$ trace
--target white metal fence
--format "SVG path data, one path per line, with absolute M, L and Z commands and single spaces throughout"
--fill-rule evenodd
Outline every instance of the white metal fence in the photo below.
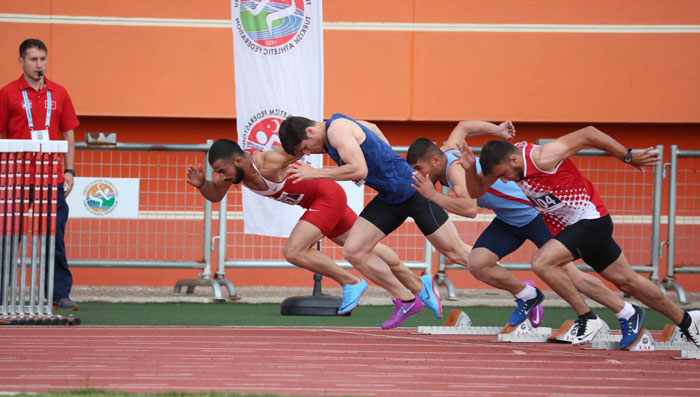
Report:
M 670 169 L 668 199 L 669 207 L 667 248 L 667 273 L 663 280 L 663 284 L 666 289 L 675 290 L 681 303 L 687 303 L 686 293 L 680 284 L 676 282 L 676 274 L 696 274 L 700 273 L 700 150 L 679 150 L 677 145 L 672 145 L 670 155 Z
M 240 191 L 232 189 L 213 213 L 212 204 L 185 183 L 184 172 L 188 164 L 207 164 L 207 177 L 211 179 L 212 171 L 206 160 L 206 154 L 211 142 L 199 145 L 162 145 L 121 143 L 111 147 L 91 147 L 77 143 L 76 163 L 82 175 L 97 177 L 126 177 L 140 179 L 140 201 L 137 219 L 72 219 L 68 224 L 66 243 L 70 265 L 74 267 L 122 267 L 197 268 L 202 270 L 199 278 L 177 281 L 175 292 L 186 286 L 190 293 L 198 284 L 214 287 L 216 298 L 223 299 L 219 286 L 225 286 L 231 296 L 235 295 L 233 284 L 225 279 L 226 267 L 272 268 L 293 267 L 282 257 L 285 239 L 244 234 Z M 596 187 L 612 216 L 615 226 L 614 236 L 637 272 L 648 273 L 652 280 L 659 280 L 660 235 L 663 180 L 663 166 L 643 173 L 598 150 L 584 149 L 572 160 Z M 687 222 L 697 217 L 697 152 L 676 150 L 677 159 L 672 158 L 671 178 L 680 176 L 678 199 L 679 222 L 669 221 L 669 252 L 679 251 L 676 272 L 698 272 L 697 268 L 687 265 L 695 261 L 697 224 Z M 435 263 L 451 298 L 455 292 L 445 276 L 445 270 L 464 268 L 444 263 L 410 219 L 383 242 L 395 250 L 403 261 L 411 268 L 432 272 Z M 481 209 L 475 221 L 451 215 L 460 234 L 469 243 L 473 243 L 494 215 Z M 527 242 L 521 249 L 506 257 L 501 263 L 507 268 L 517 270 L 530 270 L 529 262 L 536 248 Z M 342 259 L 342 250 L 328 240 L 323 240 L 321 249 L 342 266 L 349 267 Z M 675 227 L 683 229 L 682 237 L 675 242 L 671 237 Z M 365 194 L 365 204 L 376 194 L 367 187 Z M 212 254 L 217 258 L 217 273 L 211 272 Z M 670 266 L 666 281 L 673 277 L 674 267 Z M 408 147 L 393 147 L 399 153 L 404 154 Z M 578 264 L 582 269 L 591 270 L 584 265 Z

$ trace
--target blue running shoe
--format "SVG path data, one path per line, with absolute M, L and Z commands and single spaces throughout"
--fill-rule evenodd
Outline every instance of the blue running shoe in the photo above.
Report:
M 635 313 L 628 319 L 619 319 L 621 327 L 622 337 L 619 346 L 619 350 L 624 350 L 630 347 L 637 339 L 642 329 L 642 323 L 644 318 L 645 310 L 635 305 L 632 305 L 635 311 Z
M 537 294 L 536 297 L 525 301 L 521 299 L 516 299 L 517 306 L 515 310 L 512 314 L 509 321 L 509 325 L 513 326 L 517 326 L 527 319 L 530 312 L 534 308 L 543 302 L 545 298 L 543 293 L 537 288 L 535 288 Z
M 355 285 L 349 284 L 342 286 L 343 295 L 342 298 L 342 303 L 338 311 L 338 315 L 344 315 L 350 312 L 358 305 L 360 298 L 367 288 L 368 284 L 363 278 L 359 277 L 360 283 Z
M 430 274 L 421 276 L 422 288 L 418 296 L 419 298 L 424 304 L 426 306 L 432 310 L 438 319 L 442 317 L 442 308 L 441 303 L 438 292 L 434 285 L 433 278 Z

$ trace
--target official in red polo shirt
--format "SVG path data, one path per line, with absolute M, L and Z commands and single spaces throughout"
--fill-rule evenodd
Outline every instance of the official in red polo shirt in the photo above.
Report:
M 39 39 L 26 39 L 19 47 L 19 65 L 23 68 L 23 73 L 18 80 L 12 81 L 0 90 L 0 132 L 5 139 L 62 140 L 68 141 L 68 151 L 64 158 L 64 172 L 59 176 L 56 225 L 56 238 L 53 301 L 55 309 L 78 310 L 78 306 L 69 298 L 72 285 L 72 275 L 69 269 L 65 253 L 64 234 L 69 211 L 65 198 L 73 188 L 75 172 L 74 167 L 74 130 L 79 124 L 72 102 L 65 88 L 46 78 L 47 56 L 47 46 Z

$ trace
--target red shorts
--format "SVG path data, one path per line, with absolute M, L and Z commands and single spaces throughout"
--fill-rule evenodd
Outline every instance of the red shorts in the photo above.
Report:
M 334 184 L 338 188 L 324 189 L 323 194 L 317 197 L 300 219 L 308 222 L 319 228 L 325 236 L 332 239 L 341 235 L 350 230 L 357 217 L 355 213 L 347 204 L 347 198 L 344 191 L 340 185 Z

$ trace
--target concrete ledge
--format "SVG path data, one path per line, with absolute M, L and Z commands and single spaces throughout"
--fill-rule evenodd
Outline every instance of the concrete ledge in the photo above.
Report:
M 74 286 L 70 297 L 77 302 L 143 303 L 191 302 L 196 303 L 207 303 L 214 302 L 212 288 L 202 287 L 197 287 L 193 293 L 177 295 L 173 294 L 173 287 L 117 286 Z M 448 301 L 446 289 L 440 288 L 443 307 L 486 306 L 506 307 L 514 305 L 514 298 L 506 292 L 493 289 L 468 289 L 456 290 L 457 300 Z M 236 288 L 237 299 L 235 303 L 280 303 L 285 299 L 292 296 L 310 296 L 314 290 L 310 287 L 278 287 L 246 286 Z M 381 288 L 370 286 L 361 299 L 361 305 L 391 305 L 391 296 Z M 565 307 L 569 305 L 551 291 L 545 291 L 546 300 L 544 306 L 555 307 Z M 700 293 L 687 293 L 689 304 L 683 307 L 687 309 L 700 309 Z M 336 296 L 342 296 L 341 288 L 337 287 L 322 288 L 325 295 Z M 600 304 L 586 299 L 591 308 L 601 308 Z M 668 295 L 676 304 L 678 300 L 675 294 Z M 630 302 L 643 306 L 637 301 L 631 298 Z M 226 294 L 225 288 L 221 291 Z

